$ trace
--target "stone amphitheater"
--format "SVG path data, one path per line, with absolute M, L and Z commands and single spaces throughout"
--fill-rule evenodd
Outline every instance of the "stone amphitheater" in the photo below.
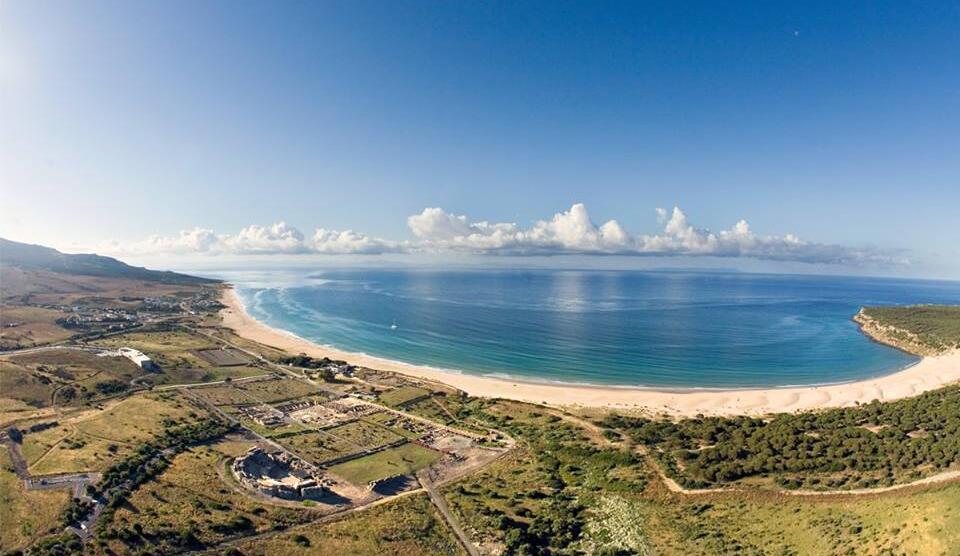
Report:
M 284 452 L 269 452 L 255 446 L 233 461 L 232 470 L 239 481 L 265 495 L 291 500 L 321 499 L 328 493 L 329 481 L 321 476 L 312 466 L 302 460 Z

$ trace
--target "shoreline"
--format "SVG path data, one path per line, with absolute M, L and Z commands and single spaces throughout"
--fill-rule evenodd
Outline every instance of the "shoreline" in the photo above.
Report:
M 655 414 L 663 413 L 680 417 L 692 417 L 698 415 L 759 415 L 836 407 L 846 407 L 867 403 L 873 400 L 888 401 L 912 396 L 960 381 L 960 350 L 943 355 L 922 357 L 917 363 L 889 375 L 851 382 L 812 386 L 729 389 L 663 389 L 626 386 L 586 385 L 527 381 L 475 375 L 400 362 L 320 345 L 285 331 L 270 327 L 249 315 L 232 285 L 223 290 L 220 301 L 228 307 L 221 311 L 222 324 L 242 337 L 295 354 L 304 353 L 310 356 L 344 360 L 353 365 L 381 370 L 442 383 L 478 397 L 501 398 L 559 406 L 629 409 Z

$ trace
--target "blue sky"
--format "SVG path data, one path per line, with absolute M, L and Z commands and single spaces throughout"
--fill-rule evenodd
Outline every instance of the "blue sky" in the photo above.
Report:
M 805 265 L 842 271 L 960 278 L 960 5 L 956 2 L 651 3 L 341 2 L 310 3 L 186 2 L 10 2 L 0 3 L 0 235 L 69 249 L 95 249 L 132 257 L 202 257 L 329 253 L 428 253 L 453 260 L 470 255 L 588 255 L 621 255 L 638 265 L 694 264 L 718 256 L 721 265 L 797 270 Z M 677 205 L 692 232 L 668 232 Z M 740 219 L 749 221 L 749 236 L 733 234 Z M 604 236 L 602 225 L 614 219 L 619 228 Z

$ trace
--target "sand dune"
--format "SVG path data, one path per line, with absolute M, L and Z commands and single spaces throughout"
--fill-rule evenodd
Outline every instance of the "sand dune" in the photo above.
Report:
M 263 324 L 248 315 L 233 289 L 225 289 L 222 301 L 229 308 L 222 310 L 223 323 L 242 337 L 294 353 L 345 360 L 351 364 L 395 372 L 445 383 L 475 396 L 504 398 L 553 405 L 631 409 L 679 416 L 748 414 L 752 415 L 857 405 L 877 399 L 883 401 L 913 396 L 960 380 L 960 350 L 946 355 L 925 357 L 915 365 L 891 375 L 845 384 L 809 387 L 726 390 L 681 389 L 671 390 L 537 383 L 469 375 L 346 352 L 319 345 Z

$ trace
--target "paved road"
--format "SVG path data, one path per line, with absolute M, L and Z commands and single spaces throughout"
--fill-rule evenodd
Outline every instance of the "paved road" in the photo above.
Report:
M 33 490 L 44 490 L 68 487 L 72 487 L 75 494 L 82 494 L 82 487 L 89 483 L 95 483 L 100 480 L 101 475 L 97 473 L 88 472 L 90 473 L 74 473 L 51 476 L 31 477 L 24 481 L 27 488 Z
M 35 347 L 4 351 L 0 352 L 0 355 L 6 356 L 13 355 L 22 355 L 39 352 L 54 350 L 67 350 L 82 351 L 96 353 L 104 352 L 109 350 L 102 348 L 96 348 L 83 346 L 54 344 L 39 346 Z

